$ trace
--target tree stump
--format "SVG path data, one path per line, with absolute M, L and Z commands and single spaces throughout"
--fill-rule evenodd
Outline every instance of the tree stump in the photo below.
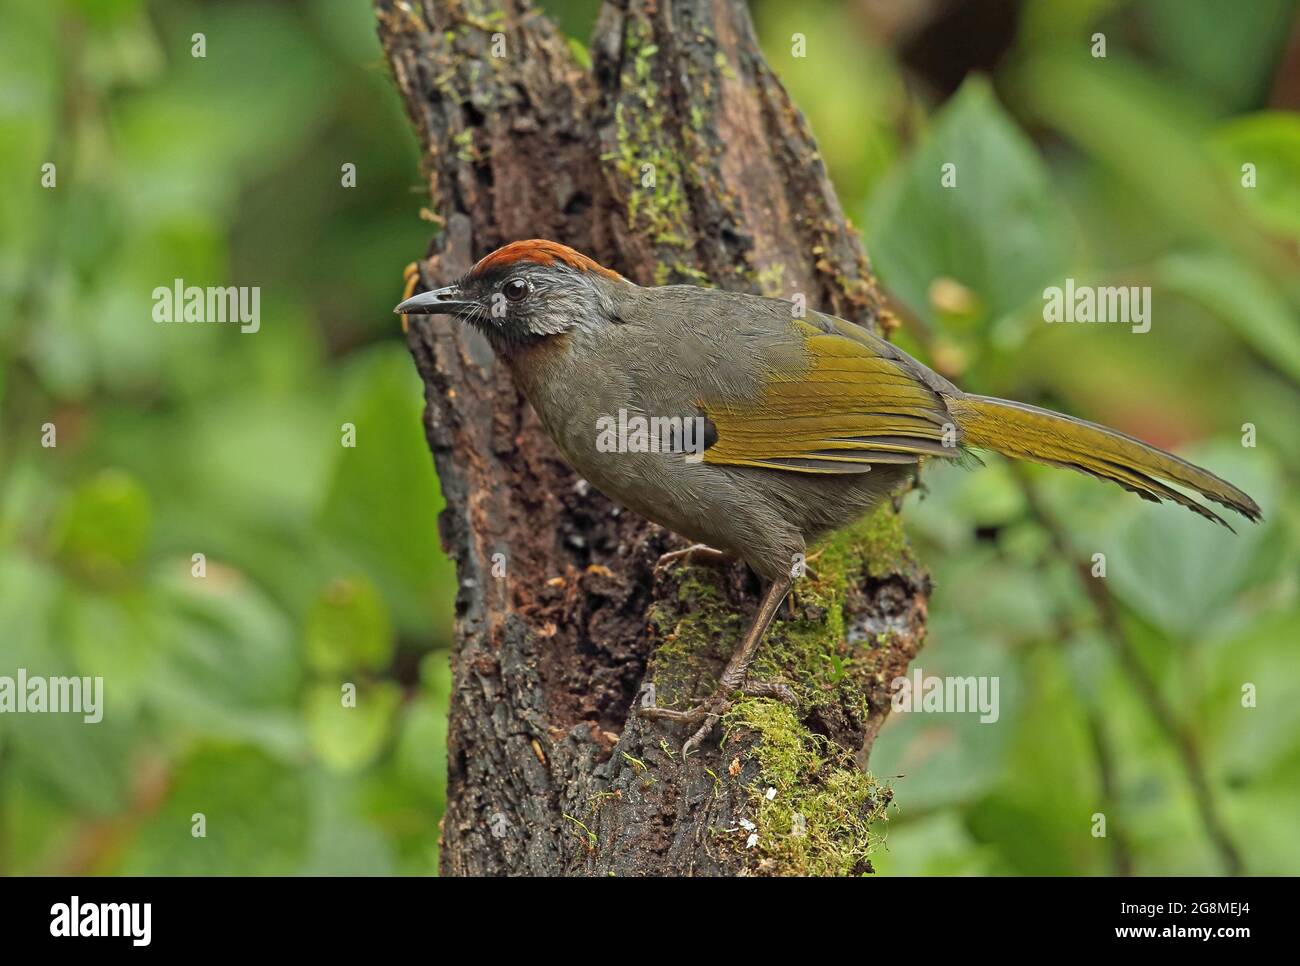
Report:
M 864 873 L 891 795 L 866 772 L 869 748 L 889 709 L 890 682 L 905 671 L 924 637 L 928 581 L 911 557 L 889 506 L 827 544 L 766 640 L 755 673 L 789 682 L 801 699 L 796 710 L 761 698 L 741 701 L 698 753 L 681 760 L 682 729 L 635 714 L 648 699 L 679 708 L 708 691 L 757 603 L 758 583 L 743 567 L 675 566 L 656 576 L 655 559 L 682 541 L 607 500 L 565 465 L 480 335 L 443 317 L 411 317 L 407 340 L 426 389 L 425 427 L 446 502 L 440 533 L 458 572 L 447 810 L 442 831 L 441 871 L 451 875 L 849 874 Z M 845 220 L 805 121 L 765 62 L 742 0 L 625 0 L 603 4 L 587 54 L 526 0 L 497 3 L 375 0 L 379 34 L 397 86 L 421 142 L 435 234 L 418 273 L 423 288 L 448 284 L 501 243 L 540 236 L 568 244 L 641 284 L 688 282 L 792 298 L 881 332 L 893 325 L 857 236 Z

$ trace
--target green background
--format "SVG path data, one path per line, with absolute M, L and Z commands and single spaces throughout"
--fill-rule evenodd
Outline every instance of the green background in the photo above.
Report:
M 435 870 L 443 790 L 453 572 L 438 547 L 439 490 L 420 426 L 421 389 L 390 309 L 401 292 L 400 270 L 427 245 L 417 153 L 362 0 L 283 3 L 4 0 L 0 61 L 0 673 L 105 675 L 106 717 L 96 726 L 71 715 L 0 715 L 0 873 L 428 873 Z M 1000 722 L 956 714 L 896 716 L 881 734 L 872 770 L 893 781 L 897 804 L 875 863 L 883 873 L 1217 873 L 1224 864 L 1199 818 L 1186 770 L 1025 492 L 1029 487 L 1083 557 L 1102 552 L 1124 637 L 1203 758 L 1211 795 L 1249 872 L 1300 873 L 1300 686 L 1297 528 L 1300 515 L 1300 119 L 1288 109 L 1300 101 L 1291 3 L 1152 0 L 1026 3 L 985 62 L 943 56 L 943 41 L 907 28 L 909 3 L 772 2 L 754 4 L 763 50 L 809 118 L 843 202 L 905 324 L 898 340 L 971 391 L 1015 397 L 1099 420 L 1194 458 L 1252 493 L 1266 520 L 1232 535 L 1173 507 L 1152 507 L 1117 489 L 1066 473 L 934 470 L 907 506 L 906 523 L 935 581 L 925 673 L 1000 677 Z M 192 285 L 260 285 L 262 330 L 153 324 L 151 291 L 179 276 Z M 1082 284 L 1151 286 L 1153 327 L 1044 325 L 1042 290 L 1069 277 Z M 594 3 L 544 4 L 581 43 L 589 33 Z M 357 685 L 358 708 L 340 708 L 342 683 Z M 957 163 L 957 188 L 938 187 L 945 162 Z M 190 56 L 193 32 L 206 34 L 207 57 Z M 1095 32 L 1106 34 L 1107 57 L 1089 56 Z M 191 837 L 193 813 L 206 815 L 207 838 Z M 341 187 L 343 164 L 356 164 L 356 188 Z M 56 165 L 57 187 L 41 187 L 43 164 Z M 1257 187 L 1242 187 L 1242 164 L 1255 165 Z M 1093 836 L 1095 812 L 1106 813 L 1107 837 Z M 56 425 L 57 446 L 41 446 L 45 423 Z M 1257 688 L 1256 707 L 1242 707 L 1242 685 Z

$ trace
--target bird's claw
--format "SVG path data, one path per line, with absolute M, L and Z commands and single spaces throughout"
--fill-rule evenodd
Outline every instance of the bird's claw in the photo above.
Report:
M 694 544 L 686 548 L 661 554 L 654 567 L 654 573 L 657 575 L 672 564 L 678 561 L 683 561 L 687 563 L 702 562 L 719 565 L 729 562 L 732 558 L 726 553 L 703 544 Z
M 738 693 L 744 696 L 772 698 L 794 706 L 797 702 L 794 692 L 785 684 L 774 682 L 746 682 L 739 689 L 732 691 L 719 690 L 697 705 L 684 711 L 654 707 L 641 708 L 641 716 L 652 719 L 699 726 L 681 747 L 683 758 L 696 751 L 721 719 L 734 704 L 734 695 Z
M 642 715 L 653 720 L 663 720 L 693 726 L 699 724 L 698 728 L 683 745 L 681 750 L 683 758 L 695 751 L 732 704 L 732 700 L 719 692 L 703 702 L 685 711 L 679 711 L 670 709 L 648 708 L 642 710 Z

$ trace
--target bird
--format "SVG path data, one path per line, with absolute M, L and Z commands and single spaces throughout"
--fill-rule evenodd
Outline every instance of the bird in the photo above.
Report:
M 572 467 L 606 496 L 691 542 L 687 549 L 664 555 L 659 562 L 743 560 L 764 582 L 760 604 L 711 693 L 686 711 L 649 706 L 641 714 L 693 728 L 682 753 L 694 752 L 739 696 L 763 696 L 793 703 L 794 693 L 782 683 L 749 680 L 748 672 L 762 640 L 798 575 L 809 545 L 855 521 L 910 482 L 925 461 L 959 460 L 972 449 L 1073 470 L 1114 483 L 1151 502 L 1171 502 L 1230 528 L 1218 513 L 1176 487 L 1184 488 L 1256 522 L 1262 517 L 1258 504 L 1242 490 L 1196 465 L 1116 430 L 1035 406 L 965 392 L 893 344 L 854 323 L 781 299 L 694 285 L 641 286 L 561 242 L 528 238 L 494 249 L 451 285 L 407 297 L 393 311 L 404 315 L 444 313 L 478 330 L 505 363 L 549 436 Z

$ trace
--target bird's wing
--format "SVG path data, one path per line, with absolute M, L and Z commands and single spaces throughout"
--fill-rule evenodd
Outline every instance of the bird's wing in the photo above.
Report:
M 926 457 L 959 458 L 959 431 L 946 406 L 945 396 L 961 396 L 956 388 L 900 350 L 853 324 L 811 312 L 808 319 L 790 319 L 793 339 L 804 351 L 762 366 L 762 389 L 750 400 L 704 396 L 698 403 L 715 426 L 718 440 L 702 454 L 706 463 L 748 466 L 818 474 L 862 473 L 881 463 L 916 463 Z

